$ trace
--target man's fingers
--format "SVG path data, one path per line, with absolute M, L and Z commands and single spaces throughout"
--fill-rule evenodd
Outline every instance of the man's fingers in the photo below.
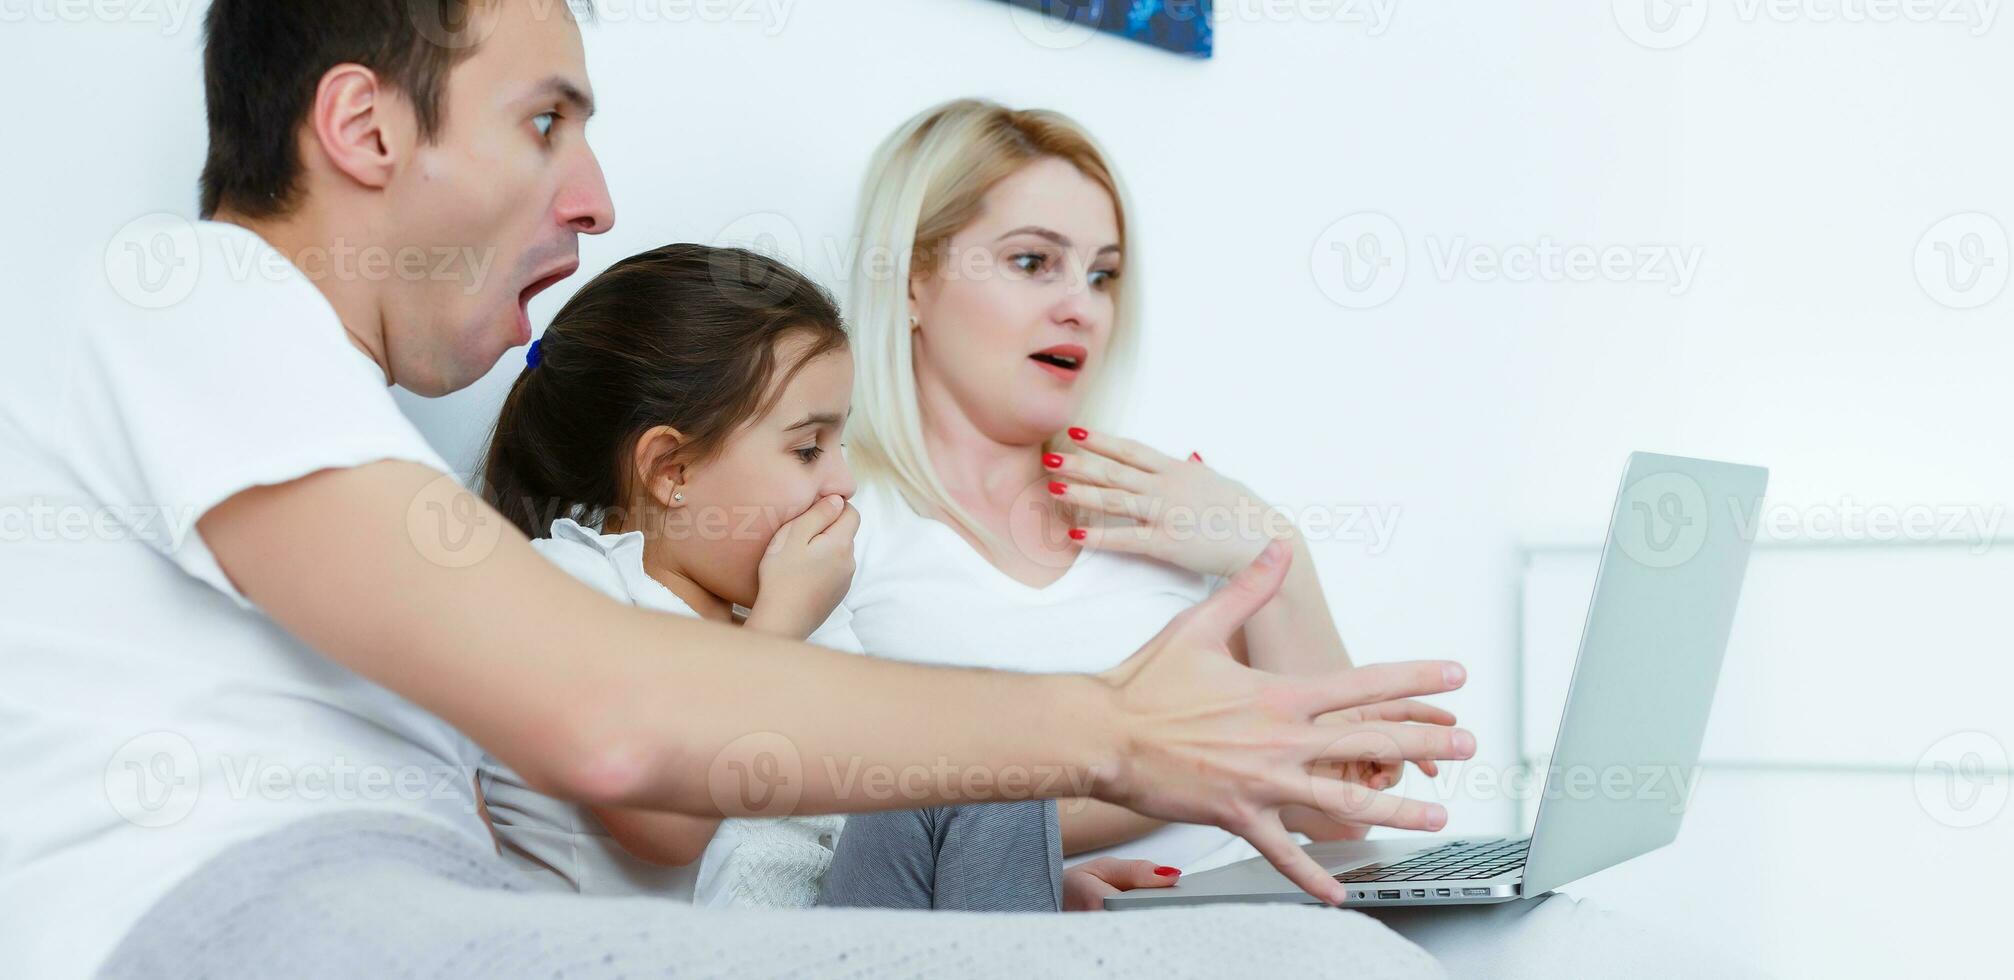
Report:
M 1313 805 L 1331 819 L 1344 822 L 1432 832 L 1440 831 L 1447 824 L 1447 814 L 1444 806 L 1375 791 L 1354 783 L 1313 776 L 1311 783 Z
M 1457 719 L 1452 713 L 1429 703 L 1411 699 L 1391 700 L 1323 714 L 1315 719 L 1317 724 L 1340 725 L 1368 721 L 1408 721 L 1426 724 L 1453 725 Z
M 1376 664 L 1343 669 L 1320 677 L 1297 679 L 1292 682 L 1306 697 L 1306 706 L 1311 717 L 1345 709 L 1401 699 L 1448 692 L 1460 688 L 1466 680 L 1466 669 L 1454 661 L 1420 661 L 1405 663 Z M 1229 585 L 1217 595 L 1231 589 Z
M 1476 738 L 1465 729 L 1405 722 L 1372 721 L 1355 723 L 1344 727 L 1318 726 L 1312 730 L 1311 738 L 1318 742 L 1316 759 L 1323 762 L 1368 762 L 1391 763 L 1427 759 L 1465 760 L 1473 757 L 1476 749 Z
M 1312 896 L 1333 906 L 1340 906 L 1347 897 L 1347 889 L 1315 861 L 1289 836 L 1277 815 L 1269 813 L 1250 826 L 1232 829 L 1251 844 L 1271 864 L 1297 886 Z
M 1270 542 L 1253 562 L 1231 576 L 1225 585 L 1193 607 L 1187 614 L 1193 627 L 1201 631 L 1204 638 L 1212 642 L 1225 643 L 1253 615 L 1276 595 L 1286 575 L 1293 556 L 1292 548 L 1282 540 Z M 1310 716 L 1350 704 L 1339 704 L 1310 711 Z M 1332 682 L 1330 686 L 1339 686 L 1341 682 Z
M 1363 720 L 1407 721 L 1439 725 L 1453 725 L 1456 721 L 1456 715 L 1435 705 L 1412 699 L 1400 699 L 1365 706 L 1360 709 Z

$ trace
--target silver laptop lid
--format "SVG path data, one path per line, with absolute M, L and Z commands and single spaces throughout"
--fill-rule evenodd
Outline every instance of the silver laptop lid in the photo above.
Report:
M 1526 862 L 1523 895 L 1542 893 L 1672 842 L 1680 824 L 1734 614 L 1768 473 L 1763 468 L 1636 452 L 1626 468 L 1600 561 L 1579 651 Z

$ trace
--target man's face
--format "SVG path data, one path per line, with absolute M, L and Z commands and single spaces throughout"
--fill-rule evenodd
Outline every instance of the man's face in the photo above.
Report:
M 386 353 L 395 381 L 418 394 L 437 395 L 461 389 L 484 375 L 508 348 L 529 343 L 531 331 L 526 306 L 534 295 L 572 274 L 578 267 L 578 235 L 605 233 L 615 217 L 602 170 L 586 140 L 585 125 L 593 106 L 580 31 L 563 0 L 490 0 L 469 11 L 481 44 L 448 76 L 436 142 L 418 144 L 388 189 L 383 238 L 427 259 L 425 275 L 395 275 L 383 297 Z

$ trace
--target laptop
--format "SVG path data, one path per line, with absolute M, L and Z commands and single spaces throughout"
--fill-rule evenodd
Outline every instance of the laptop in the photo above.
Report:
M 1668 844 L 1677 835 L 1752 544 L 1742 532 L 1754 527 L 1768 477 L 1761 467 L 1636 452 L 1628 460 L 1612 515 L 1539 809 L 1529 837 L 1352 841 L 1309 844 L 1304 849 L 1349 889 L 1345 907 L 1363 908 L 1501 903 L 1536 896 Z M 1108 910 L 1131 910 L 1223 902 L 1317 904 L 1261 857 L 1183 878 L 1175 887 L 1126 891 L 1104 899 Z

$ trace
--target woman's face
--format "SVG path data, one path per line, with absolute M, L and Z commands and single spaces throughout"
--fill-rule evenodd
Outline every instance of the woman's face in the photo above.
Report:
M 839 445 L 849 412 L 853 380 L 852 354 L 841 348 L 802 365 L 766 414 L 743 425 L 712 460 L 685 469 L 681 524 L 673 544 L 684 570 L 701 588 L 731 602 L 751 607 L 758 592 L 758 565 L 778 528 L 806 512 L 814 502 L 832 493 L 851 498 L 856 488 Z M 800 337 L 781 341 L 777 351 L 779 380 L 809 342 Z
M 1112 327 L 1122 254 L 1116 205 L 1105 189 L 1066 160 L 1044 157 L 997 183 L 985 196 L 980 217 L 954 235 L 936 268 L 911 282 L 912 311 L 920 324 L 912 333 L 915 371 L 926 424 L 941 430 L 943 413 L 955 412 L 988 437 L 1007 444 L 1035 445 L 1076 421 L 1091 373 L 1100 369 Z

